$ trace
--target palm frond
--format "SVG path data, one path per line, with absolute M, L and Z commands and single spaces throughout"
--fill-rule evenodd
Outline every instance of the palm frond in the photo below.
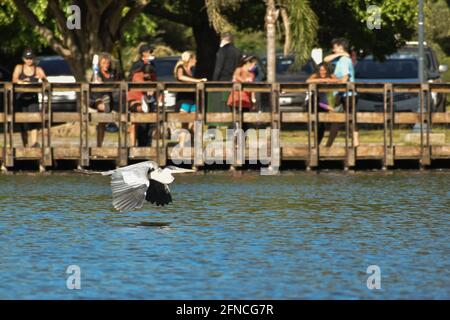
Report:
M 301 64 L 305 62 L 309 59 L 310 53 L 316 43 L 316 39 L 318 27 L 318 19 L 311 7 L 309 0 L 287 0 L 286 3 L 288 9 L 289 15 L 292 39 L 292 50 L 295 54 L 297 65 Z
M 218 33 L 231 30 L 233 28 L 231 24 L 222 13 L 224 9 L 235 9 L 240 5 L 243 0 L 205 0 L 205 4 L 209 20 L 212 26 Z

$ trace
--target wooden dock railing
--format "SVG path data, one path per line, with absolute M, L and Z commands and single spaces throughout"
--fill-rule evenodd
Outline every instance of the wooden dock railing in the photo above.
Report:
M 321 161 L 334 160 L 343 161 L 345 168 L 354 167 L 359 160 L 379 160 L 384 168 L 394 166 L 396 160 L 416 160 L 423 166 L 428 166 L 435 160 L 450 160 L 450 142 L 433 144 L 431 137 L 435 125 L 447 131 L 450 123 L 450 111 L 434 112 L 431 107 L 432 94 L 450 94 L 450 83 L 408 84 L 371 83 L 327 84 L 285 83 L 254 83 L 248 84 L 211 82 L 195 84 L 177 83 L 138 83 L 116 82 L 104 84 L 81 83 L 59 84 L 44 83 L 23 85 L 8 83 L 0 83 L 1 108 L 0 121 L 3 125 L 2 136 L 2 150 L 0 160 L 3 170 L 14 167 L 16 160 L 37 160 L 42 171 L 59 160 L 77 160 L 79 167 L 88 167 L 93 160 L 115 160 L 118 166 L 126 165 L 131 160 L 153 159 L 163 166 L 171 160 L 172 146 L 166 135 L 169 123 L 201 123 L 200 132 L 194 132 L 202 137 L 207 123 L 228 123 L 233 128 L 242 128 L 244 123 L 280 130 L 282 136 L 291 131 L 285 127 L 295 125 L 305 132 L 307 142 L 282 144 L 279 155 L 281 161 L 304 161 L 307 168 L 319 167 Z M 182 92 L 195 92 L 198 107 L 195 113 L 189 114 L 169 112 L 163 104 L 158 106 L 155 113 L 134 113 L 129 111 L 126 100 L 128 90 L 154 91 L 158 94 Z M 318 92 L 355 92 L 345 98 L 356 103 L 356 96 L 362 93 L 383 94 L 382 109 L 378 112 L 360 112 L 355 108 L 348 109 L 341 113 L 318 112 Z M 243 112 L 241 102 L 228 112 L 208 112 L 207 98 L 210 93 L 248 91 L 262 94 L 266 111 Z M 89 129 L 91 124 L 116 122 L 118 129 L 117 147 L 106 146 L 99 149 L 90 142 Z M 155 144 L 147 147 L 135 147 L 129 145 L 127 128 L 132 123 L 153 123 L 156 127 Z M 344 142 L 328 148 L 318 144 L 317 130 L 319 123 L 341 123 L 345 128 Z M 26 148 L 15 138 L 14 126 L 22 123 L 40 123 L 45 130 L 40 130 L 40 148 Z M 103 113 L 89 112 L 89 95 L 94 92 L 113 92 L 117 100 L 118 112 Z M 79 123 L 78 143 L 66 145 L 55 144 L 51 128 L 58 124 L 69 123 Z M 36 113 L 14 112 L 14 94 L 22 92 L 32 92 L 40 95 L 41 111 Z M 77 110 L 72 112 L 56 112 L 52 110 L 51 94 L 56 92 L 75 92 L 77 97 Z M 395 112 L 394 107 L 394 95 L 400 93 L 418 94 L 421 106 L 417 112 Z M 306 94 L 310 97 L 304 111 L 283 111 L 279 102 L 280 94 Z M 353 131 L 360 126 L 372 126 L 382 130 L 382 142 L 366 144 L 362 140 L 359 146 L 355 146 Z M 417 144 L 401 144 L 393 138 L 399 125 L 417 125 L 419 140 Z M 206 165 L 202 159 L 195 166 Z M 192 151 L 191 160 L 195 157 Z

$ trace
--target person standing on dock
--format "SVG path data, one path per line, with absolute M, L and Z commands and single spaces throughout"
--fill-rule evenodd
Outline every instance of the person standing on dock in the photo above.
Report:
M 47 80 L 44 70 L 35 64 L 35 53 L 30 49 L 25 49 L 22 56 L 23 64 L 16 65 L 12 77 L 12 82 L 14 83 L 21 84 L 36 83 L 40 81 L 47 81 Z M 40 112 L 40 105 L 37 93 L 19 93 L 15 95 L 14 112 Z M 24 147 L 40 148 L 40 145 L 37 141 L 37 131 L 40 126 L 38 123 L 22 123 L 20 126 L 21 136 Z M 30 139 L 27 138 L 29 134 Z
M 196 56 L 194 52 L 190 51 L 186 51 L 182 53 L 181 58 L 177 63 L 174 69 L 174 76 L 178 81 L 183 82 L 194 83 L 205 82 L 208 80 L 205 78 L 194 78 L 193 75 L 192 70 L 195 66 L 197 62 Z M 178 92 L 176 96 L 177 108 L 179 107 L 180 113 L 195 113 L 197 109 L 198 102 L 196 100 L 196 94 L 193 92 Z M 189 130 L 191 133 L 193 129 L 193 124 L 191 123 L 187 124 L 183 122 L 182 128 Z M 186 137 L 183 133 L 180 137 L 180 146 L 184 147 Z
M 155 49 L 151 46 L 147 44 L 142 44 L 139 48 L 139 59 L 133 63 L 130 69 L 128 80 L 131 81 L 135 72 L 140 72 L 144 69 L 142 69 L 146 64 L 150 64 L 155 70 L 154 60 L 155 58 L 153 54 L 154 50 Z
M 232 82 L 234 71 L 239 67 L 242 56 L 241 51 L 234 46 L 232 33 L 228 32 L 221 33 L 221 41 L 219 50 L 217 51 L 214 71 L 212 81 Z M 208 112 L 229 112 L 229 108 L 227 106 L 227 101 L 229 94 L 226 92 L 214 92 L 208 94 Z
M 242 91 L 233 91 L 230 95 L 227 101 L 227 105 L 230 109 L 234 108 L 239 109 L 241 104 L 243 112 L 254 111 L 256 104 L 256 95 L 254 92 Z M 257 61 L 255 56 L 243 56 L 240 63 L 236 69 L 233 76 L 233 82 L 244 83 L 249 83 L 254 82 L 255 78 L 255 73 L 252 71 L 256 65 Z M 244 123 L 242 128 L 244 131 L 249 127 Z
M 118 81 L 120 80 L 117 73 L 112 67 L 112 59 L 110 54 L 106 53 L 101 53 L 99 60 L 99 66 L 97 74 L 94 73 L 92 77 L 91 82 L 96 83 L 104 83 Z M 95 109 L 101 113 L 108 113 L 112 111 L 114 104 L 113 97 L 113 93 L 92 93 L 90 97 L 91 107 Z M 106 131 L 107 123 L 99 123 L 97 126 L 97 147 L 102 147 Z
M 332 40 L 332 47 L 333 53 L 324 58 L 324 62 L 331 63 L 335 65 L 334 73 L 335 77 L 339 79 L 339 83 L 355 82 L 355 75 L 353 63 L 349 53 L 348 54 L 349 44 L 348 39 L 342 38 L 337 38 Z M 351 114 L 353 106 L 351 97 L 353 93 L 335 93 L 336 101 L 335 105 L 337 106 L 342 105 L 342 112 L 346 112 L 347 109 Z M 331 147 L 339 131 L 341 125 L 338 123 L 333 123 L 330 128 L 330 135 L 326 145 L 327 147 Z M 353 123 L 354 129 L 353 139 L 355 148 L 359 145 L 359 135 L 355 126 Z M 347 107 L 347 94 L 349 97 L 349 104 Z M 338 108 L 337 112 L 340 112 Z
M 131 112 L 141 113 L 156 112 L 157 103 L 154 91 L 143 92 L 143 91 L 129 90 L 127 97 L 129 108 Z M 152 123 L 132 123 L 129 127 L 129 133 L 132 147 L 138 146 L 139 147 L 151 147 L 152 143 L 152 136 L 156 125 Z M 140 83 L 147 82 L 156 82 L 156 72 L 151 64 L 140 64 L 140 70 L 135 70 L 132 76 L 132 82 Z

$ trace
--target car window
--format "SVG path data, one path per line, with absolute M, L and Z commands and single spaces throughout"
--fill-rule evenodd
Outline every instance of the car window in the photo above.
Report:
M 283 75 L 296 74 L 300 71 L 298 70 L 300 69 L 296 68 L 294 61 L 295 62 L 294 58 L 278 58 L 276 64 L 276 71 L 277 75 Z M 301 67 L 301 71 L 310 74 L 308 73 L 313 73 L 314 69 L 313 65 L 312 65 L 311 61 L 309 61 Z M 261 60 L 264 67 L 267 67 L 267 62 L 266 58 L 265 58 Z
M 174 71 L 175 66 L 177 62 L 176 60 L 155 60 L 156 73 L 158 77 L 163 77 L 172 76 Z
M 47 60 L 43 60 L 39 61 L 38 66 L 40 66 L 44 71 L 47 76 L 72 76 L 73 74 L 70 69 L 70 67 L 68 63 L 64 60 L 56 59 L 51 59 Z
M 426 56 L 425 62 L 426 68 L 433 72 L 436 72 L 438 67 L 436 64 L 436 60 L 434 59 L 433 58 L 433 54 L 431 51 L 427 51 Z
M 277 61 L 276 70 L 277 74 L 288 74 L 293 73 L 293 71 L 294 59 L 286 58 L 282 58 L 284 59 L 277 59 Z
M 358 62 L 356 66 L 356 78 L 363 79 L 412 79 L 418 78 L 418 63 L 416 59 L 390 59 L 383 62 L 376 61 L 371 59 L 366 59 Z

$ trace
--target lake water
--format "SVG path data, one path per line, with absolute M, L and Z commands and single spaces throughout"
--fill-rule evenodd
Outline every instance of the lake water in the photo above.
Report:
M 419 298 L 450 299 L 450 222 L 449 171 L 431 172 L 408 171 L 343 173 L 330 171 L 318 173 L 286 172 L 279 176 L 266 177 L 253 173 L 235 174 L 220 172 L 177 177 L 172 187 L 174 204 L 162 209 L 149 204 L 133 213 L 117 213 L 111 207 L 109 177 L 69 174 L 34 175 L 30 174 L 0 175 L 0 299 L 235 299 L 414 299 Z M 69 290 L 66 286 L 68 265 L 78 265 L 81 270 L 81 290 Z M 380 268 L 381 290 L 369 290 L 367 286 L 367 267 L 375 264 Z

